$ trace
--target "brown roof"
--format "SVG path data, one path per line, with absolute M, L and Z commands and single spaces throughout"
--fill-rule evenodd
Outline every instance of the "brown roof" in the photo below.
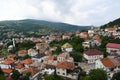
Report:
M 3 64 L 7 64 L 8 65 L 15 62 L 15 60 L 8 59 L 3 62 L 1 63 Z
M 17 52 L 19 53 L 17 54 L 27 54 L 27 50 L 21 50 Z
M 98 55 L 102 55 L 104 54 L 100 51 L 96 49 L 91 49 L 84 52 L 84 53 L 89 56 Z
M 21 73 L 25 74 L 30 72 L 33 77 L 38 71 L 38 70 L 34 68 L 30 68 L 25 70 Z
M 26 59 L 22 61 L 21 62 L 21 63 L 26 64 L 30 64 L 34 62 L 34 60 L 30 59 Z
M 55 57 L 51 55 L 52 56 L 49 56 L 45 59 L 48 60 L 54 60 Z
M 2 69 L 3 72 L 9 74 L 12 72 L 12 69 Z
M 105 67 L 113 67 L 120 66 L 120 61 L 116 60 L 116 59 L 104 58 L 102 59 L 101 60 L 101 61 Z
M 65 57 L 67 54 L 67 52 L 65 52 L 63 53 L 58 55 L 58 57 Z
M 61 62 L 57 64 L 57 68 L 60 68 L 73 70 L 75 66 L 73 62 L 68 62 L 64 61 L 66 62 Z
M 19 69 L 24 68 L 23 64 L 19 63 L 14 67 Z

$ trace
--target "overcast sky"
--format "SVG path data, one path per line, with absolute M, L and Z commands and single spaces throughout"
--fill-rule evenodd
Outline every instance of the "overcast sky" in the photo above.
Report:
M 109 22 L 120 17 L 120 0 L 0 0 L 0 20 L 12 20 L 29 19 L 35 19 L 51 21 L 61 22 L 73 24 L 80 25 L 93 25 L 98 26 Z

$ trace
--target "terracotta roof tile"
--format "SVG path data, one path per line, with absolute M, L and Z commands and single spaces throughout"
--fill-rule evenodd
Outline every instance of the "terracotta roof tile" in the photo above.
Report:
M 21 62 L 21 63 L 26 64 L 30 64 L 34 62 L 34 60 L 30 59 L 26 59 L 22 61 Z
M 114 59 L 107 58 L 103 58 L 102 60 L 101 58 L 101 61 L 105 67 L 113 67 L 120 66 L 120 62 L 118 60 Z
M 75 66 L 73 62 L 65 62 L 67 61 L 58 63 L 56 67 L 59 68 L 68 69 L 73 70 Z
M 3 72 L 9 74 L 12 72 L 12 69 L 2 69 Z
M 3 64 L 7 64 L 8 65 L 15 62 L 15 60 L 8 59 L 3 62 L 1 63 Z
M 67 57 L 65 56 L 69 53 L 65 52 L 63 53 L 58 55 L 58 57 Z
M 17 54 L 27 54 L 27 50 L 21 50 L 17 52 L 19 53 Z
M 29 68 L 25 70 L 21 73 L 25 74 L 30 72 L 33 77 L 38 71 L 37 69 L 33 68 Z
M 14 67 L 18 69 L 24 68 L 23 64 L 19 63 Z

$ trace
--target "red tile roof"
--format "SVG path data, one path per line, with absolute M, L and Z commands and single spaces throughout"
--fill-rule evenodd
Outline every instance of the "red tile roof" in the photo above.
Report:
M 102 59 L 101 60 L 101 61 L 105 67 L 113 67 L 120 66 L 120 61 L 116 60 L 116 59 L 104 58 Z
M 3 72 L 9 74 L 12 72 L 12 69 L 2 69 Z
M 21 62 L 21 63 L 26 64 L 30 64 L 34 62 L 34 60 L 30 59 L 26 59 L 22 61 Z
M 27 50 L 21 50 L 17 52 L 19 53 L 17 54 L 27 54 Z
M 1 63 L 4 64 L 8 65 L 15 62 L 15 60 L 8 59 L 3 62 Z
M 101 55 L 104 54 L 100 51 L 96 49 L 91 49 L 84 52 L 84 53 L 89 56 L 97 55 Z
M 66 52 L 59 54 L 58 57 L 66 57 L 67 53 L 68 52 Z
M 56 67 L 59 68 L 68 69 L 73 70 L 75 66 L 73 62 L 65 62 L 67 61 L 58 63 Z
M 24 68 L 23 64 L 19 63 L 14 67 L 18 69 Z
M 113 43 L 109 43 L 105 46 L 111 48 L 115 48 L 120 49 L 120 44 Z
M 39 70 L 32 68 L 30 68 L 25 70 L 24 69 L 23 74 L 29 73 L 30 72 L 33 77 L 38 71 Z

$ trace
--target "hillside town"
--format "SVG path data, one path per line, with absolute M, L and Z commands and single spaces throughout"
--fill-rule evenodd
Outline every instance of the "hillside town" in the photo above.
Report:
M 98 70 L 98 73 L 96 73 L 96 76 L 99 72 L 99 70 L 103 70 L 106 74 L 106 78 L 109 80 L 112 80 L 113 76 L 119 72 L 120 70 L 120 40 L 120 27 L 116 25 L 115 24 L 112 28 L 98 29 L 94 29 L 92 26 L 90 30 L 84 31 L 69 32 L 56 34 L 52 34 L 40 37 L 25 37 L 8 39 L 0 42 L 0 46 L 2 47 L 6 47 L 6 53 L 2 53 L 0 56 L 0 77 L 6 77 L 5 78 L 5 80 L 50 80 L 48 77 L 54 76 L 50 79 L 53 80 L 90 80 L 88 79 L 90 75 L 92 70 Z M 23 44 L 27 42 L 30 42 L 27 44 Z M 4 76 L 1 76 L 1 74 L 4 74 Z M 53 77 L 57 77 L 56 79 L 53 78 Z M 33 44 L 33 45 L 30 44 L 34 43 Z M 119 42 L 116 41 L 118 40 Z

